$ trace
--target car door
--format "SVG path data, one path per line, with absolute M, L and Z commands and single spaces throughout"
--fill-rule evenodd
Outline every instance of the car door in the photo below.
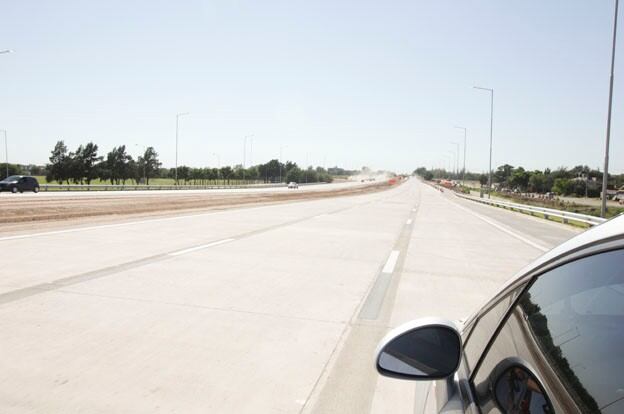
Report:
M 475 402 L 482 413 L 516 412 L 521 413 L 569 413 L 600 412 L 609 414 L 624 412 L 624 315 L 624 250 L 620 249 L 592 254 L 561 265 L 534 278 L 506 314 L 471 373 L 470 385 Z
M 469 381 L 471 372 L 485 351 L 488 344 L 506 315 L 526 286 L 526 282 L 520 281 L 511 285 L 486 304 L 478 313 L 465 324 L 463 331 L 463 350 L 462 360 L 455 377 L 451 380 L 439 380 L 429 390 L 422 413 L 447 412 L 452 408 L 455 412 L 474 413 L 479 413 Z
M 17 187 L 19 191 L 23 191 L 28 190 L 28 181 L 27 177 L 22 177 L 18 180 Z

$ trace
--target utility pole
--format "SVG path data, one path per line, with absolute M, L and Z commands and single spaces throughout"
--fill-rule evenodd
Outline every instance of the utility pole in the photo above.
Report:
M 281 185 L 282 179 L 282 154 L 283 148 L 287 148 L 287 146 L 280 145 L 279 162 L 278 160 L 279 168 L 279 182 Z
M 605 218 L 607 207 L 607 194 L 608 178 L 609 156 L 612 109 L 612 104 L 614 80 L 614 70 L 616 46 L 617 30 L 618 12 L 619 0 L 615 0 L 614 22 L 613 27 L 612 53 L 611 58 L 610 83 L 609 88 L 608 107 L 607 122 L 605 146 L 604 169 L 602 186 L 601 217 Z
M 8 148 L 7 131 L 4 129 L 3 129 L 5 145 L 5 160 L 6 174 L 5 178 L 7 178 L 9 176 L 9 172 L 8 153 Z
M 245 135 L 244 140 L 244 144 L 243 161 L 243 165 L 242 172 L 243 184 L 244 182 L 245 177 L 246 159 L 246 152 L 247 138 Z
M 179 125 L 179 118 L 182 116 L 188 115 L 190 113 L 186 112 L 184 113 L 180 113 L 176 114 L 176 125 L 175 146 L 175 184 L 178 185 L 178 147 Z
M 465 185 L 466 162 L 466 153 L 467 133 L 467 128 L 459 126 L 455 126 L 455 128 L 464 130 L 464 138 L 463 159 L 462 180 L 462 184 Z
M 474 89 L 478 89 L 488 91 L 490 92 L 491 102 L 490 126 L 490 135 L 489 158 L 488 182 L 488 199 L 491 198 L 492 178 L 492 152 L 493 130 L 493 119 L 494 97 L 494 90 L 490 88 L 486 88 L 482 87 L 474 86 Z
M 8 154 L 8 148 L 7 131 L 3 129 L 4 136 L 5 140 L 5 156 L 6 162 L 5 160 L 6 166 L 5 164 L 6 170 L 6 179 L 9 175 Z M 4 49 L 6 50 L 0 50 L 0 54 L 6 54 L 13 53 L 13 50 L 9 49 Z

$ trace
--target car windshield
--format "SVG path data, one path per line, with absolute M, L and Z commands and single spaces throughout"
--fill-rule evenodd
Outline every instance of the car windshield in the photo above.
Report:
M 463 370 L 475 371 L 516 294 L 492 299 L 516 272 L 569 239 L 624 218 L 624 40 L 617 38 L 615 0 L 593 1 L 236 0 L 124 1 L 3 1 L 0 29 L 0 177 L 0 272 L 0 413 L 136 412 L 317 413 L 419 412 L 443 400 L 443 390 L 381 379 L 374 365 L 376 345 L 396 326 L 426 316 L 441 318 L 446 326 L 476 314 L 462 333 Z M 500 304 L 489 313 L 482 309 L 484 303 Z

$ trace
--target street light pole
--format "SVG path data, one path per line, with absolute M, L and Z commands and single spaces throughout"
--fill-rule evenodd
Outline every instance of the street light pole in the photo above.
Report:
M 466 148 L 467 132 L 467 128 L 459 126 L 455 126 L 455 128 L 460 129 L 462 129 L 464 132 L 463 161 L 462 178 L 462 182 L 464 186 L 465 184 L 466 162 Z
M 6 159 L 5 162 L 6 172 L 6 176 L 5 178 L 9 176 L 8 154 L 8 147 L 7 132 L 6 130 L 2 130 L 4 134 L 5 142 L 5 155 Z M 6 54 L 11 53 L 14 51 L 10 49 L 6 49 L 4 50 L 0 50 L 0 54 Z
M 616 49 L 617 27 L 619 0 L 615 0 L 615 5 L 613 31 L 612 49 L 611 62 L 610 79 L 608 103 L 607 125 L 606 132 L 604 167 L 602 187 L 601 214 L 603 218 L 606 216 L 607 202 L 608 169 L 609 165 L 609 152 L 611 127 L 612 105 L 614 78 L 615 55 Z
M 9 176 L 9 172 L 8 155 L 8 148 L 7 131 L 3 129 L 5 144 L 5 162 L 6 172 L 6 176 L 5 178 Z
M 489 159 L 488 182 L 488 199 L 491 198 L 492 178 L 492 150 L 493 128 L 493 119 L 494 97 L 494 90 L 490 88 L 486 88 L 482 87 L 474 86 L 474 89 L 484 90 L 490 92 L 491 102 L 490 126 L 490 136 Z
M 182 116 L 188 115 L 190 113 L 186 112 L 184 113 L 180 113 L 176 114 L 176 126 L 175 147 L 175 183 L 177 186 L 178 182 L 178 147 L 179 125 L 179 118 Z
M 279 164 L 279 181 L 280 185 L 282 181 L 282 154 L 283 148 L 287 148 L 287 146 L 280 145 Z

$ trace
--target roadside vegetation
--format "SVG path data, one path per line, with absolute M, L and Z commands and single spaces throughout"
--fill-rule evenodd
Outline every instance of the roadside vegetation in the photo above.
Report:
M 147 147 L 143 153 L 135 159 L 128 153 L 125 144 L 115 147 L 104 155 L 100 155 L 98 145 L 92 142 L 81 145 L 73 151 L 69 150 L 63 140 L 57 142 L 51 152 L 48 164 L 44 166 L 9 164 L 8 175 L 26 174 L 36 176 L 42 184 L 48 183 L 69 184 L 121 184 L 172 185 L 176 184 L 175 168 L 163 168 L 157 151 L 152 147 Z M 199 168 L 182 165 L 177 168 L 177 185 L 231 185 L 259 183 L 295 182 L 299 183 L 316 182 L 331 182 L 336 178 L 347 178 L 362 172 L 335 167 L 327 168 L 309 166 L 303 168 L 291 161 L 283 163 L 276 159 L 245 168 L 241 165 Z M 0 164 L 0 174 L 5 172 L 6 164 Z
M 583 203 L 584 198 L 599 198 L 601 193 L 603 172 L 580 165 L 570 169 L 563 167 L 555 169 L 536 170 L 530 171 L 520 167 L 505 164 L 500 166 L 492 173 L 493 189 L 492 195 L 525 204 L 591 215 L 600 216 L 600 206 Z M 440 169 L 430 170 L 421 166 L 413 172 L 427 180 L 444 179 L 448 180 L 461 181 L 463 177 L 462 172 L 455 173 Z M 617 196 L 624 195 L 624 174 L 614 175 L 608 174 L 608 196 L 612 198 Z M 466 182 L 479 183 L 483 186 L 487 185 L 488 178 L 487 174 L 466 172 L 465 177 Z M 607 217 L 612 217 L 624 213 L 624 208 L 609 206 L 607 210 Z M 458 185 L 456 189 L 464 193 L 472 191 L 480 191 L 480 187 L 474 187 Z M 579 201 L 562 199 L 559 197 L 576 197 Z

